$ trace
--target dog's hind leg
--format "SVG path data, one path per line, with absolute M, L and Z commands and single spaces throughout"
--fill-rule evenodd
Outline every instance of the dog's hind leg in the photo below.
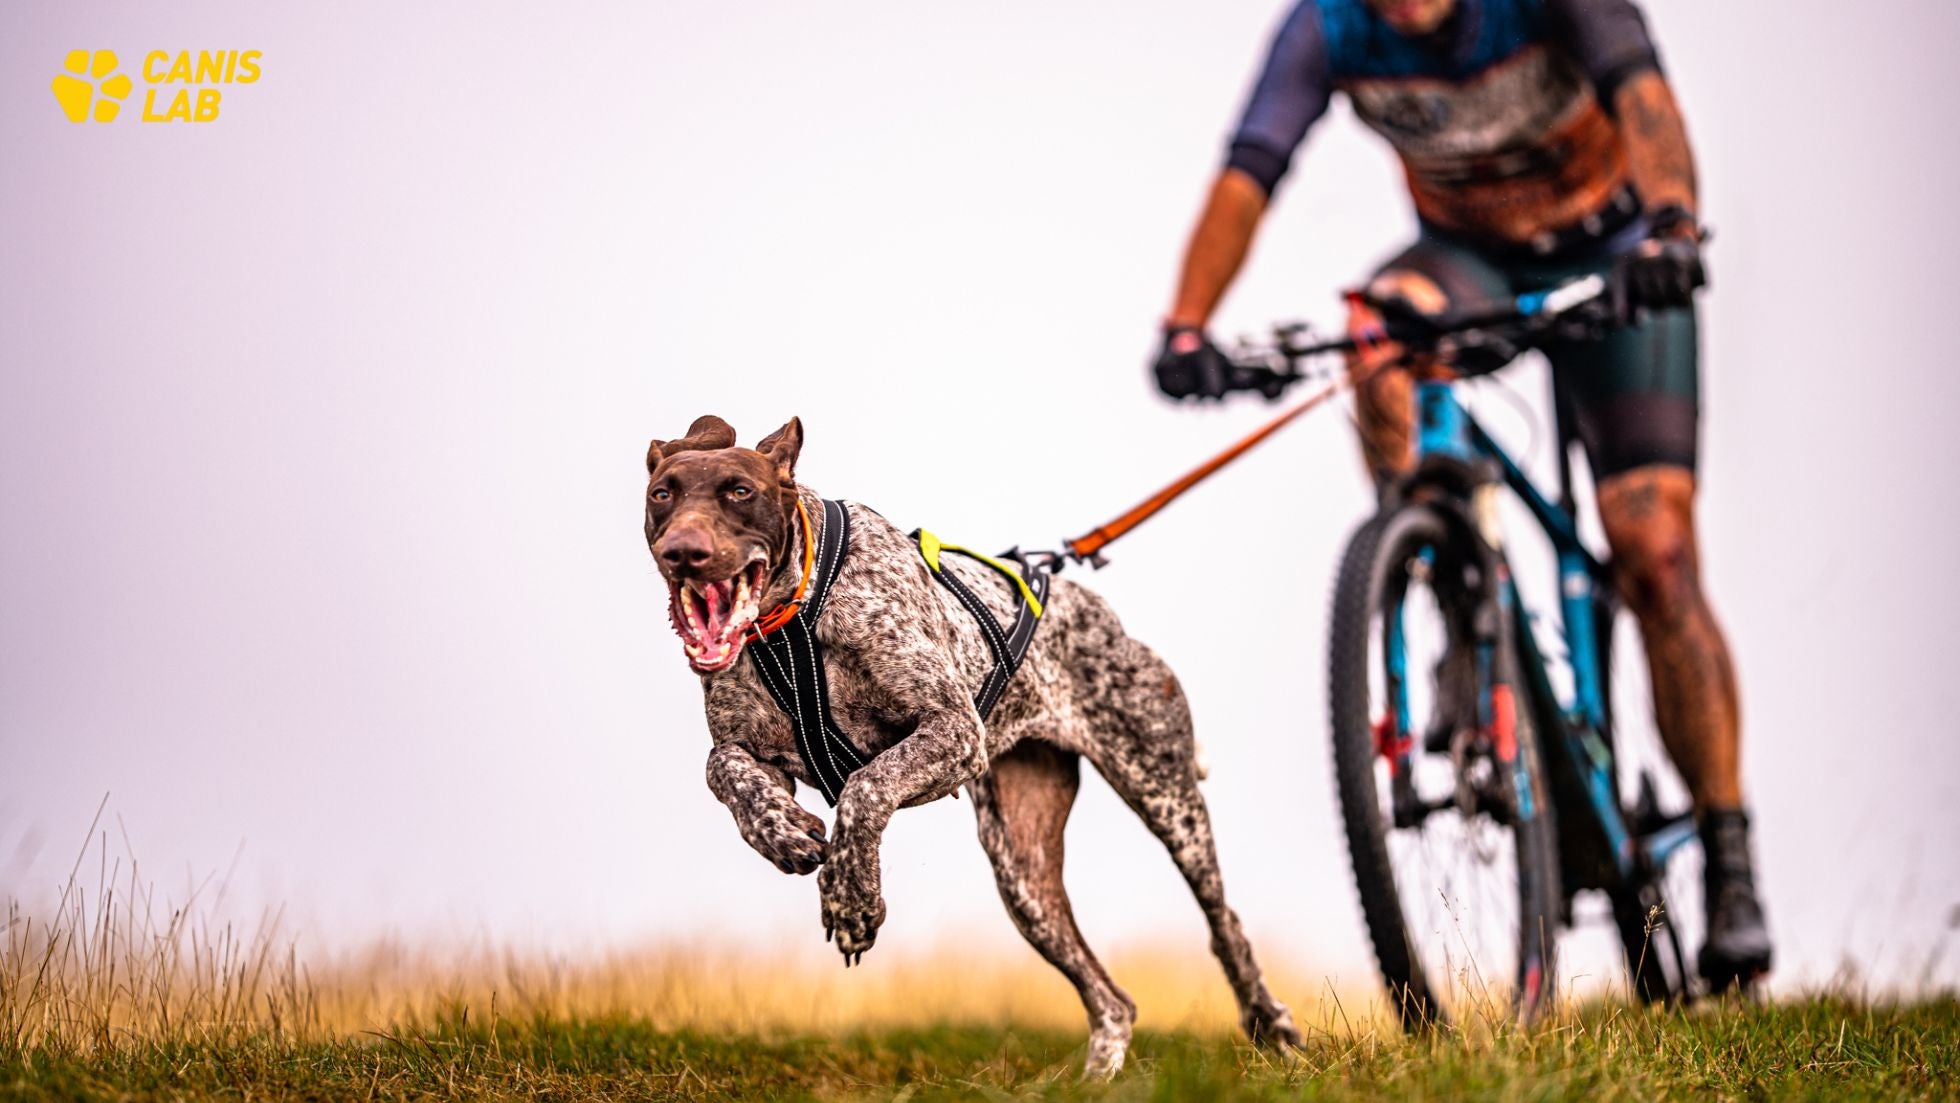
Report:
M 1105 1079 L 1121 1068 L 1135 1020 L 1135 1003 L 1115 984 L 1083 940 L 1062 883 L 1063 830 L 1079 786 L 1079 760 L 1076 755 L 1033 740 L 1025 740 L 992 761 L 990 772 L 969 783 L 981 842 L 994 867 L 1000 894 L 1014 923 L 1031 945 L 1074 984 L 1087 1010 L 1091 1029 L 1084 1076 Z
M 1163 843 L 1197 899 L 1212 931 L 1212 949 L 1222 966 L 1240 1008 L 1242 1026 L 1253 1041 L 1265 1045 L 1300 1045 L 1301 1038 L 1287 1008 L 1269 992 L 1236 913 L 1226 903 L 1208 811 L 1198 787 L 1196 748 L 1188 705 L 1172 672 L 1152 651 L 1133 640 L 1120 640 L 1118 660 L 1098 671 L 1093 698 L 1085 709 L 1097 738 L 1084 752 L 1120 796 Z

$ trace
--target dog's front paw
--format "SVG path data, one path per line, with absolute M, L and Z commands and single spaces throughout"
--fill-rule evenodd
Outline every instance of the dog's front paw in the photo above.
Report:
M 827 940 L 833 940 L 844 957 L 847 966 L 861 960 L 863 953 L 873 945 L 878 930 L 886 916 L 886 906 L 881 896 L 875 871 L 868 877 L 853 873 L 854 865 L 829 864 L 819 874 L 820 897 L 823 923 Z
M 1242 1025 L 1250 1038 L 1256 1045 L 1281 1052 L 1301 1050 L 1304 1045 L 1302 1037 L 1286 1006 L 1268 996 L 1242 1010 Z
M 772 808 L 757 816 L 745 834 L 751 847 L 785 873 L 807 875 L 823 864 L 826 854 L 825 824 L 822 820 L 793 803 L 785 807 Z

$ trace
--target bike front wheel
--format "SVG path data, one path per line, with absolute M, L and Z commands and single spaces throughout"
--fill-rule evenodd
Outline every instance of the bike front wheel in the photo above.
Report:
M 1339 801 L 1362 912 L 1392 1002 L 1411 1031 L 1437 1023 L 1533 1019 L 1548 1002 L 1561 908 L 1555 829 L 1530 712 L 1524 705 L 1508 617 L 1478 614 L 1498 590 L 1492 569 L 1471 537 L 1430 506 L 1410 505 L 1379 515 L 1356 532 L 1346 549 L 1334 593 L 1329 652 L 1331 732 Z

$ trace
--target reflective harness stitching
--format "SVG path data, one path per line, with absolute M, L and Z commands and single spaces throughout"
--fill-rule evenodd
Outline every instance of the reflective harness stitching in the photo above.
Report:
M 1049 587 L 1049 571 L 1034 568 L 1015 550 L 1004 555 L 1019 567 L 942 541 L 922 528 L 911 534 L 918 545 L 932 575 L 945 586 L 978 622 L 996 663 L 975 695 L 975 705 L 983 721 L 988 717 L 1025 655 L 1043 613 Z M 980 599 L 963 582 L 940 566 L 940 552 L 955 552 L 975 560 L 1005 575 L 1016 588 L 1017 608 L 1014 624 L 1004 633 Z
M 866 763 L 863 755 L 842 732 L 830 711 L 827 677 L 812 626 L 823 609 L 828 591 L 838 572 L 849 543 L 849 520 L 842 503 L 826 499 L 822 504 L 823 516 L 808 595 L 796 614 L 780 630 L 749 646 L 756 655 L 753 665 L 769 693 L 790 722 L 800 757 L 810 778 L 831 806 L 835 804 L 849 775 Z
M 826 500 L 807 594 L 796 614 L 775 631 L 750 643 L 754 667 L 769 694 L 790 723 L 806 773 L 830 805 L 835 806 L 849 776 L 869 761 L 841 730 L 830 709 L 827 676 L 814 628 L 847 552 L 851 533 L 847 514 L 841 502 Z M 978 622 L 996 663 L 973 698 L 983 722 L 999 700 L 1030 645 L 1049 591 L 1048 569 L 1034 568 L 1015 551 L 1005 554 L 1017 566 L 953 545 L 943 544 L 923 529 L 912 533 L 931 574 L 952 593 Z M 940 552 L 951 551 L 968 556 L 1004 574 L 1015 586 L 1018 606 L 1015 621 L 1005 633 L 972 590 L 940 566 Z

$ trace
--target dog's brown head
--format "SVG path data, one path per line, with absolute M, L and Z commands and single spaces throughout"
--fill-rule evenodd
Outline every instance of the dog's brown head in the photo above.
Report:
M 734 429 L 711 414 L 697 419 L 682 439 L 652 442 L 649 448 L 645 530 L 648 545 L 670 589 L 670 617 L 695 671 L 708 673 L 729 668 L 740 655 L 746 631 L 759 615 L 764 594 L 786 567 L 795 525 L 796 491 L 794 468 L 802 442 L 801 422 L 795 417 L 752 449 L 737 448 Z

